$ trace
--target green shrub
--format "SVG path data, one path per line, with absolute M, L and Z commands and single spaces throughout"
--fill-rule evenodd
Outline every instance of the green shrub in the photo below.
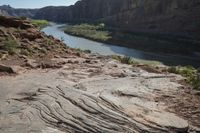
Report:
M 132 64 L 132 59 L 129 57 L 125 56 L 121 58 L 121 63 L 128 64 Z
M 112 58 L 116 60 L 121 61 L 121 56 L 117 55 L 112 55 Z
M 75 48 L 77 52 L 83 52 L 83 50 L 79 48 Z
M 19 46 L 19 44 L 16 40 L 9 38 L 7 38 L 6 41 L 1 42 L 3 43 L 2 49 L 6 51 L 8 51 L 8 53 L 12 55 L 15 54 Z
M 182 76 L 187 77 L 194 77 L 192 76 L 196 74 L 196 70 L 192 67 L 181 67 L 180 69 L 179 67 L 179 72 Z
M 41 29 L 49 25 L 49 22 L 46 20 L 34 20 L 30 21 L 33 22 L 31 23 L 37 26 L 41 28 L 39 29 Z
M 179 73 L 177 67 L 173 66 L 168 68 L 168 72 L 178 74 Z
M 191 85 L 195 88 L 193 89 L 199 89 L 200 91 L 200 74 L 196 74 L 198 75 L 195 75 L 189 78 L 191 79 L 189 80 Z
M 200 75 L 199 70 L 192 67 L 191 66 L 181 67 L 180 66 L 178 67 L 173 66 L 172 68 L 171 66 L 168 70 L 168 72 L 172 73 L 179 74 L 186 78 L 186 82 L 190 84 L 192 86 L 193 86 L 194 89 L 200 89 Z
M 27 56 L 31 55 L 30 54 L 28 50 L 26 49 L 21 49 L 20 54 Z
M 75 48 L 75 49 L 77 52 L 78 53 L 91 53 L 91 50 L 83 50 L 79 48 Z
M 91 53 L 91 50 L 84 50 L 85 53 Z
M 53 41 L 52 40 L 47 38 L 46 42 L 47 40 L 47 45 L 53 45 Z
M 111 38 L 110 33 L 111 32 L 109 32 L 104 29 L 105 25 L 105 24 L 102 23 L 98 25 L 93 25 L 85 24 L 75 25 L 68 27 L 64 30 L 65 32 L 66 33 L 77 36 L 79 36 L 94 40 L 101 41 L 106 41 Z
M 138 64 L 138 62 L 133 60 L 131 57 L 125 56 L 121 57 L 123 56 L 113 55 L 112 54 L 112 58 L 119 61 L 124 64 Z

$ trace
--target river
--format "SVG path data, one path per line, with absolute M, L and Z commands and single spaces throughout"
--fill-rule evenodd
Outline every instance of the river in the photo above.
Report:
M 132 57 L 136 59 L 151 61 L 158 61 L 164 64 L 169 65 L 191 65 L 197 67 L 199 67 L 200 65 L 200 57 L 195 57 L 179 56 L 175 55 L 159 54 L 147 52 L 145 52 L 138 50 L 128 48 L 114 45 L 110 44 L 101 43 L 99 42 L 93 41 L 79 37 L 72 36 L 64 33 L 60 27 L 65 26 L 62 24 L 55 24 L 48 26 L 41 30 L 44 32 L 48 35 L 51 35 L 55 37 L 56 38 L 60 39 L 62 38 L 65 43 L 70 47 L 75 48 L 79 48 L 83 50 L 89 50 L 93 53 L 96 53 L 104 55 L 115 55 L 115 54 L 124 56 L 128 56 Z

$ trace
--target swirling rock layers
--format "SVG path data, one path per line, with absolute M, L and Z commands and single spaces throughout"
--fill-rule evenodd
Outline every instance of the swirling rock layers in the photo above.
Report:
M 160 95 L 164 94 L 170 97 L 172 93 L 177 91 L 181 85 L 175 82 L 179 77 L 172 75 L 149 73 L 137 68 L 126 65 L 120 64 L 109 60 L 103 61 L 95 59 L 95 63 L 88 64 L 83 61 L 81 64 L 82 59 L 75 58 L 80 62 L 77 64 L 66 64 L 63 68 L 54 70 L 31 70 L 15 77 L 5 77 L 0 79 L 1 88 L 0 89 L 0 132 L 7 133 L 25 133 L 29 132 L 34 133 L 97 133 L 141 133 L 145 132 L 150 133 L 159 133 L 188 132 L 189 126 L 188 122 L 177 115 L 166 110 L 167 106 L 161 101 L 157 101 L 154 99 Z M 119 73 L 123 73 L 124 77 L 116 77 Z

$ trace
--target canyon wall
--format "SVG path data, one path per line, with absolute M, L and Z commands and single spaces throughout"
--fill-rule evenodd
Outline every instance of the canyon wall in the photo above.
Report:
M 200 1 L 198 0 L 138 0 L 80 0 L 75 5 L 67 7 L 46 7 L 41 9 L 36 13 L 35 18 L 47 19 L 51 21 L 62 22 L 92 22 L 101 21 L 106 23 L 111 26 L 129 30 L 134 31 L 143 31 L 173 33 L 194 34 L 198 34 L 200 30 Z
M 81 0 L 70 6 L 65 6 L 55 7 L 51 6 L 38 9 L 16 9 L 12 8 L 8 5 L 0 6 L 0 14 L 14 16 L 23 16 L 38 19 L 46 19 L 50 21 L 65 23 L 68 22 L 74 22 L 78 23 L 89 22 L 103 22 L 111 27 L 115 27 L 126 30 L 131 31 L 154 32 L 158 33 L 162 33 L 194 35 L 198 36 L 200 29 L 200 0 Z

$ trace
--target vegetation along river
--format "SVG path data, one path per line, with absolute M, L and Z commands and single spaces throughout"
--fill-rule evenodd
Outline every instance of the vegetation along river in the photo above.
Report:
M 93 41 L 79 37 L 72 36 L 65 33 L 64 32 L 60 27 L 65 26 L 62 24 L 55 24 L 48 26 L 41 30 L 44 32 L 48 35 L 51 35 L 59 39 L 61 39 L 69 46 L 73 48 L 79 48 L 83 50 L 89 50 L 93 53 L 96 53 L 104 55 L 119 55 L 132 57 L 136 59 L 152 61 L 158 61 L 164 64 L 169 65 L 191 65 L 197 67 L 199 67 L 200 65 L 200 57 L 196 56 L 195 57 L 179 56 L 175 55 L 159 54 L 147 52 L 140 51 L 135 49 L 125 48 L 127 47 L 122 47 L 111 44 L 102 43 L 94 41 Z

